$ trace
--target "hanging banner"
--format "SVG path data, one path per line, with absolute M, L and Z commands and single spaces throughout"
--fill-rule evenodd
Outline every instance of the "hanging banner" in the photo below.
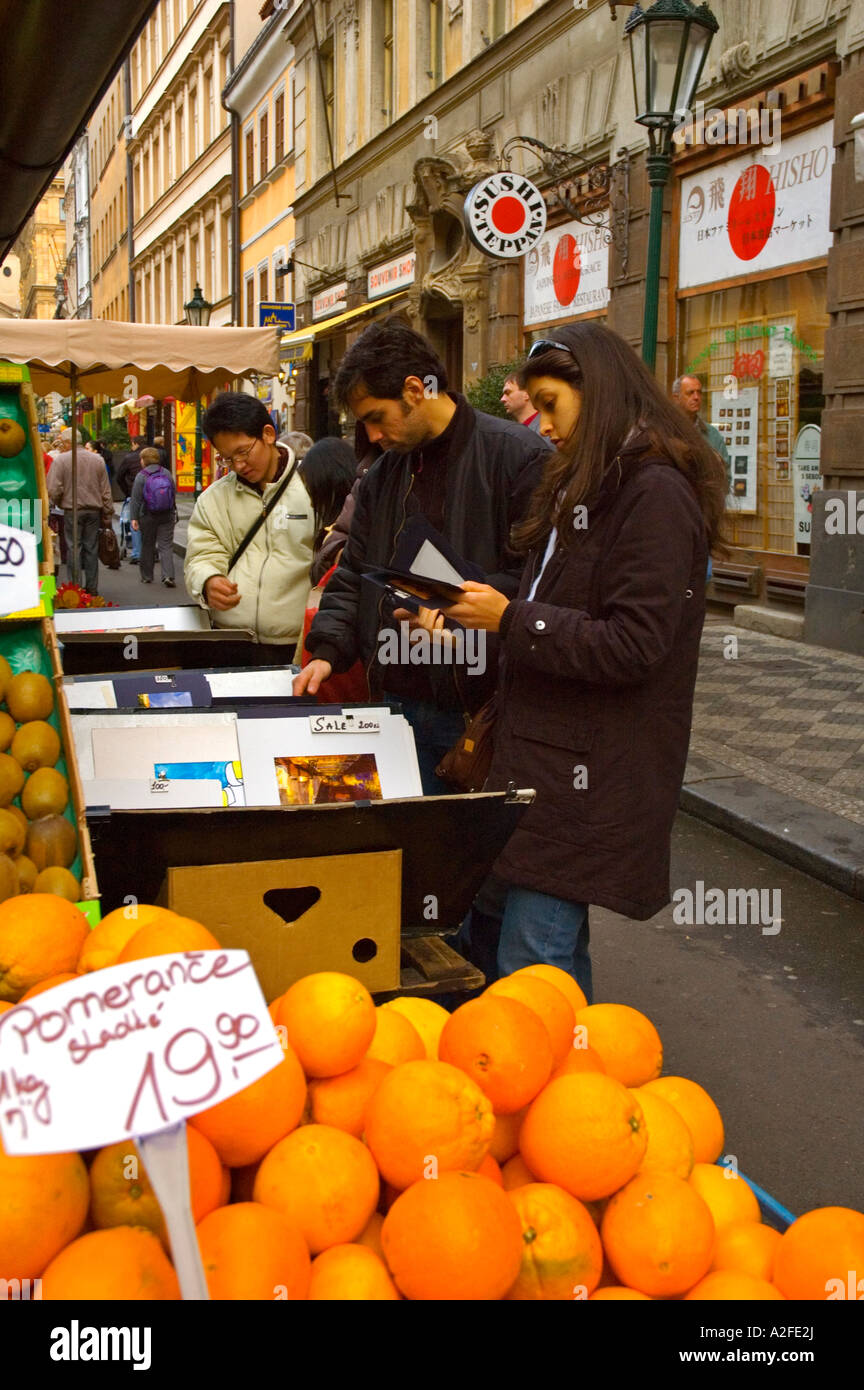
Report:
M 176 415 L 175 450 L 175 463 L 176 485 L 178 492 L 194 492 L 194 476 L 196 429 L 196 413 L 195 404 L 176 401 L 175 406 Z M 205 436 L 202 441 L 202 479 L 204 488 L 208 486 L 211 480 L 211 446 Z
M 605 309 L 609 301 L 609 261 L 608 226 L 588 227 L 574 220 L 547 231 L 525 256 L 524 275 L 524 328 L 530 327 Z
M 716 165 L 682 180 L 679 273 L 680 290 L 826 257 L 833 241 L 830 220 L 831 173 L 834 155 L 833 122 L 829 122 L 787 139 L 774 148 L 750 151 L 722 165 Z

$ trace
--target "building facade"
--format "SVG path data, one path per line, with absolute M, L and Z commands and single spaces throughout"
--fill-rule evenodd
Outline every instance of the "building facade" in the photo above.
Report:
M 34 214 L 25 225 L 12 250 L 19 260 L 20 272 L 20 311 L 23 318 L 49 319 L 54 317 L 60 303 L 66 302 L 63 271 L 66 253 L 65 208 L 65 193 L 62 169 L 55 177 L 40 201 Z
M 87 319 L 92 317 L 91 253 L 90 228 L 90 181 L 88 136 L 86 132 L 77 140 L 64 165 L 64 216 L 66 237 L 64 270 L 65 294 L 62 317 Z
M 91 252 L 93 318 L 129 321 L 129 239 L 127 185 L 128 74 L 122 68 L 97 108 L 89 124 Z

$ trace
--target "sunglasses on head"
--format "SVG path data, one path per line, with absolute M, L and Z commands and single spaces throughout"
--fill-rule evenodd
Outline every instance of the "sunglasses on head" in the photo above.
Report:
M 528 360 L 552 350 L 558 350 L 566 352 L 568 355 L 573 356 L 572 350 L 567 346 L 560 342 L 552 340 L 537 340 L 531 347 L 527 355 Z

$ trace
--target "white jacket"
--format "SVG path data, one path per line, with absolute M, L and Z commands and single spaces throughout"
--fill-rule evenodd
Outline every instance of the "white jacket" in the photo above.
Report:
M 230 558 L 285 477 L 265 485 L 263 495 L 238 479 L 233 471 L 209 486 L 200 496 L 188 524 L 184 579 L 189 594 L 206 608 L 202 590 L 208 578 L 221 574 L 237 584 L 241 599 L 235 607 L 225 612 L 209 611 L 216 627 L 252 630 L 261 642 L 294 646 L 301 633 L 310 585 L 309 576 L 314 544 L 314 519 L 311 501 L 298 470 L 280 500 L 230 573 L 228 567 Z M 290 450 L 279 450 L 289 454 L 288 468 L 293 467 L 294 455 Z

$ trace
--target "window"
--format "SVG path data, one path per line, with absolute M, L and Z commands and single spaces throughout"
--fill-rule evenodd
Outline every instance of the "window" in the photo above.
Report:
M 285 254 L 283 248 L 273 253 L 273 264 L 274 300 L 277 302 L 285 302 L 284 286 L 285 276 L 279 273 L 280 267 L 284 265 Z
M 214 225 L 205 228 L 205 273 L 204 296 L 209 302 L 219 297 L 216 287 L 215 260 L 215 244 Z
M 431 0 L 430 7 L 430 57 L 428 74 L 434 87 L 440 85 L 443 80 L 444 64 L 444 0 Z
M 190 239 L 190 251 L 189 272 L 193 287 L 202 284 L 201 277 L 200 254 L 199 240 L 197 236 Z
M 137 215 L 140 216 L 141 210 L 141 163 L 139 159 L 136 159 L 134 164 L 133 175 L 134 203 L 134 209 Z
M 173 160 L 171 123 L 170 119 L 165 123 L 164 130 L 164 138 L 163 142 L 164 150 L 164 186 L 167 191 L 174 179 L 173 168 Z
M 268 171 L 269 137 L 269 113 L 265 110 L 261 115 L 259 119 L 259 140 L 260 162 L 260 178 L 264 179 Z
M 175 145 L 178 176 L 184 171 L 185 147 L 185 115 L 182 95 L 178 100 L 175 110 Z
M 190 141 L 190 164 L 196 159 L 201 148 L 199 134 L 198 92 L 197 87 L 189 89 L 190 125 L 189 135 Z
M 259 267 L 258 271 L 259 293 L 259 303 L 266 302 L 269 300 L 269 268 L 266 262 L 264 265 Z
M 250 273 L 246 277 L 245 283 L 246 299 L 246 322 L 247 326 L 254 326 L 255 314 L 255 288 L 254 275 Z
M 220 242 L 222 275 L 217 297 L 221 299 L 226 294 L 227 278 L 230 273 L 230 239 L 231 217 L 230 212 L 222 214 L 220 229 Z
M 155 202 L 160 192 L 160 180 L 162 172 L 161 168 L 160 159 L 161 142 L 157 134 L 153 139 L 152 144 L 153 197 Z
M 396 110 L 395 95 L 395 9 L 394 0 L 383 0 L 382 6 L 383 14 L 383 99 L 382 112 L 388 120 L 392 120 Z
M 213 107 L 214 94 L 213 90 L 212 69 L 207 69 L 204 76 L 204 108 L 203 112 L 204 140 L 205 149 L 215 137 L 215 127 Z
M 169 254 L 165 259 L 164 268 L 165 320 L 170 323 L 175 322 L 174 311 L 174 297 L 173 264 L 172 258 Z
M 162 292 L 162 276 L 161 265 L 158 261 L 154 266 L 153 279 L 154 302 L 153 307 L 153 318 L 155 322 L 163 322 L 162 300 L 161 298 Z
M 285 152 L 284 107 L 285 101 L 284 92 L 279 92 L 274 101 L 274 162 L 277 166 L 283 159 Z
M 251 190 L 255 183 L 254 170 L 254 128 L 250 127 L 246 132 L 245 140 L 246 154 L 246 190 L 247 194 Z
M 145 148 L 142 159 L 142 204 L 141 211 L 145 211 L 150 205 L 150 166 L 149 151 Z
M 176 254 L 177 269 L 178 321 L 185 322 L 185 310 L 184 306 L 187 299 L 186 286 L 186 268 L 185 249 L 178 246 Z
M 334 130 L 333 118 L 334 114 L 334 90 L 335 82 L 333 41 L 331 37 L 322 47 L 320 51 L 325 107 L 325 118 L 329 125 L 331 134 Z

